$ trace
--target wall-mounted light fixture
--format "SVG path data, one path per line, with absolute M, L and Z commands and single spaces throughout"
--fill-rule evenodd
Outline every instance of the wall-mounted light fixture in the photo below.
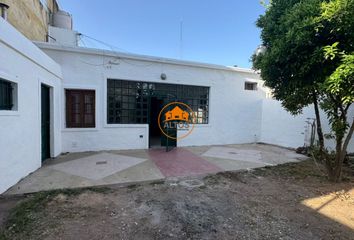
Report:
M 163 80 L 166 80 L 167 79 L 167 75 L 164 73 L 162 73 L 160 77 L 162 81 Z

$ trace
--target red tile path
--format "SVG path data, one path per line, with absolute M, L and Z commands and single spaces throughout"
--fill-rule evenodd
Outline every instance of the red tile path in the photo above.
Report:
M 176 148 L 169 152 L 166 152 L 165 149 L 152 149 L 148 150 L 149 157 L 156 165 L 160 170 L 165 177 L 174 177 L 189 176 L 198 175 L 217 172 L 222 171 L 222 169 L 208 162 L 202 158 L 185 149 L 181 148 Z

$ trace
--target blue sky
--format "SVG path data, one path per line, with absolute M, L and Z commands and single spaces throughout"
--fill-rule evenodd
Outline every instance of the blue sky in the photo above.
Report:
M 73 0 L 59 0 L 60 6 L 63 10 L 70 12 L 73 16 L 74 22 L 74 29 L 86 35 L 110 44 L 117 47 L 117 50 L 147 55 L 180 59 L 225 65 L 237 65 L 241 67 L 251 67 L 249 59 L 255 49 L 260 43 L 260 32 L 254 24 L 259 15 L 264 13 L 264 7 L 260 5 L 259 0 L 244 1 L 240 0 L 118 0 L 87 0 L 83 1 Z M 105 46 L 87 38 L 83 38 L 86 46 L 100 48 Z M 180 25 L 183 21 L 183 35 L 182 52 L 180 45 Z

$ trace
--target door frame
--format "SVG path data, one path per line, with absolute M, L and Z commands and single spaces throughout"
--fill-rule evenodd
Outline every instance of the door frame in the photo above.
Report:
M 172 101 L 176 101 L 176 96 L 170 93 L 158 92 L 158 91 L 154 93 L 154 96 L 150 91 L 148 98 L 148 129 L 150 129 L 151 119 L 150 120 L 151 110 L 151 98 L 154 97 L 163 101 L 163 108 L 168 102 Z M 166 148 L 166 151 L 169 151 L 176 147 L 178 147 L 178 143 L 177 139 L 172 141 L 175 142 L 175 146 L 173 146 L 170 150 L 169 145 L 168 143 L 170 138 L 166 137 L 166 146 L 163 146 L 162 143 L 162 139 L 164 136 L 162 132 L 161 134 L 160 142 L 161 144 L 161 148 Z M 148 135 L 149 144 L 148 142 L 149 150 L 151 147 L 150 139 L 151 140 L 150 134 L 150 130 L 149 132 L 149 137 Z
M 148 148 L 150 149 L 152 147 L 151 144 L 151 135 L 150 126 L 152 123 L 151 117 L 152 105 L 151 107 L 152 98 L 155 98 L 159 100 L 162 100 L 163 103 L 163 97 L 160 95 L 153 96 L 150 94 L 149 93 L 148 100 L 148 117 L 147 115 L 148 123 Z M 160 147 L 162 147 L 161 142 L 160 143 Z M 160 137 L 161 139 L 161 136 Z
M 150 92 L 149 91 L 148 100 L 148 127 L 149 133 L 148 138 L 148 142 L 149 150 L 151 147 L 151 135 L 150 131 L 151 117 L 150 119 L 151 113 L 151 108 L 152 110 L 151 103 L 151 99 L 154 98 L 161 100 L 163 100 L 162 101 L 164 105 L 165 94 L 161 94 L 160 92 L 155 92 L 157 93 L 153 94 Z M 162 148 L 163 146 L 161 144 L 161 140 L 160 141 L 160 147 Z M 162 107 L 164 106 L 163 104 Z M 161 138 L 161 136 L 159 137 Z
M 50 159 L 52 156 L 53 158 L 53 143 L 54 139 L 53 130 L 53 87 L 45 83 L 41 82 L 40 81 L 39 88 L 39 120 L 40 132 L 39 136 L 40 142 L 40 158 L 41 162 L 42 162 L 48 158 L 44 159 L 43 157 L 42 144 L 43 144 L 42 139 L 42 87 L 44 87 L 48 89 L 48 98 L 49 118 L 49 122 L 48 135 L 49 133 L 48 142 L 48 154 Z
M 166 147 L 165 145 L 166 152 L 168 152 L 172 150 L 177 147 L 178 140 L 177 135 L 178 130 L 177 125 L 174 129 L 176 135 L 176 139 L 173 139 L 168 137 L 163 134 L 163 135 L 161 139 L 162 142 L 162 138 L 165 138 L 166 140 Z M 164 106 L 172 102 L 176 102 L 177 97 L 171 94 L 167 94 L 165 98 L 164 99 Z M 169 106 L 168 108 L 170 108 Z

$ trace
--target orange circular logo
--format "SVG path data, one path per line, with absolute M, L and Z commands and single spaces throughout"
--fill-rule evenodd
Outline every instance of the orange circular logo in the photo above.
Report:
M 161 131 L 167 138 L 178 140 L 187 137 L 194 130 L 196 118 L 195 119 L 195 114 L 191 108 L 187 104 L 180 102 L 171 102 L 163 107 L 160 112 L 158 118 L 158 124 Z M 187 132 L 179 137 L 177 137 L 177 129 L 181 131 Z

